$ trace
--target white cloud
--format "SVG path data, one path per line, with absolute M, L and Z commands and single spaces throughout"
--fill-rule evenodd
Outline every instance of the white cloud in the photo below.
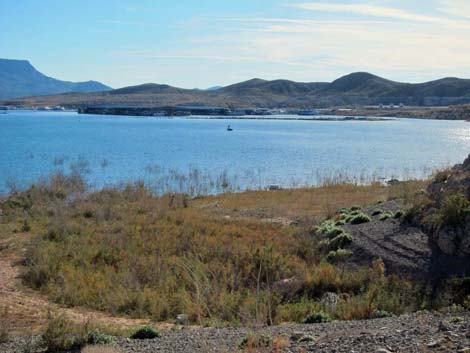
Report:
M 157 45 L 141 51 L 120 52 L 132 62 L 138 62 L 142 73 L 151 72 L 153 67 L 158 68 L 154 73 L 154 81 L 176 84 L 175 77 L 180 77 L 181 86 L 191 76 L 195 86 L 210 86 L 214 80 L 224 85 L 257 76 L 268 79 L 285 78 L 301 81 L 329 81 L 353 71 L 368 71 L 392 79 L 402 81 L 423 81 L 448 76 L 466 77 L 470 71 L 470 21 L 454 17 L 460 12 L 467 14 L 464 1 L 455 0 L 436 0 L 428 6 L 429 15 L 392 7 L 358 4 L 334 4 L 319 2 L 288 4 L 304 11 L 294 13 L 297 17 L 285 15 L 277 18 L 263 17 L 226 17 L 216 18 L 200 17 L 195 19 L 200 25 L 189 32 L 171 49 L 160 50 Z M 319 15 L 311 11 L 332 12 L 329 16 Z M 343 16 L 344 12 L 362 15 L 358 16 Z M 397 4 L 396 0 L 387 2 Z
M 286 6 L 297 8 L 305 10 L 331 12 L 340 12 L 351 13 L 366 16 L 388 18 L 402 20 L 407 20 L 425 22 L 440 22 L 441 18 L 433 16 L 424 15 L 411 12 L 404 9 L 366 4 L 326 3 L 310 2 L 308 3 L 288 3 Z
M 452 16 L 463 18 L 470 18 L 470 0 L 439 0 L 439 10 L 442 12 Z

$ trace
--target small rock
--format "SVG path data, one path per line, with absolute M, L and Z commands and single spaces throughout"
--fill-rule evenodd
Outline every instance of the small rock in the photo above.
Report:
M 448 324 L 444 321 L 440 321 L 439 323 L 438 330 L 441 331 L 449 331 L 450 329 Z
M 441 342 L 439 341 L 434 341 L 427 344 L 428 349 L 429 348 L 438 348 L 436 347 L 440 346 Z
M 387 349 L 383 348 L 378 348 L 380 349 L 377 349 L 375 353 L 393 353 Z
M 290 336 L 290 340 L 294 341 L 298 341 L 305 335 L 301 332 L 295 332 Z
M 181 325 L 188 325 L 189 323 L 189 316 L 186 314 L 178 314 L 176 318 L 176 324 Z
M 298 342 L 307 343 L 311 342 L 315 342 L 315 337 L 314 337 L 310 335 L 305 335 L 301 337 L 298 341 Z
M 466 347 L 464 348 L 463 348 L 459 350 L 458 349 L 458 353 L 470 353 L 470 347 Z

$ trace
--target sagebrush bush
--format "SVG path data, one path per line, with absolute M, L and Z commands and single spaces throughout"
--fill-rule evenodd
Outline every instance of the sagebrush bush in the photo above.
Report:
M 344 248 L 348 245 L 352 243 L 353 239 L 352 235 L 348 233 L 341 233 L 329 241 L 328 246 L 328 250 L 331 251 L 336 251 Z
M 319 312 L 314 312 L 308 315 L 303 321 L 304 325 L 305 324 L 326 323 L 331 321 L 331 319 L 329 315 L 321 311 L 317 311 Z
M 130 336 L 131 339 L 136 339 L 140 340 L 153 339 L 160 337 L 161 335 L 160 331 L 153 327 L 149 326 L 144 326 L 140 328 L 139 328 L 133 333 Z
M 331 263 L 335 263 L 346 260 L 346 259 L 352 255 L 352 251 L 344 249 L 339 249 L 335 251 L 330 251 L 326 256 L 326 260 Z
M 385 212 L 387 213 L 383 213 L 380 217 L 379 220 L 381 221 L 385 221 L 392 218 L 394 216 L 389 212 Z
M 439 210 L 440 218 L 440 227 L 450 226 L 455 228 L 463 226 L 465 220 L 470 214 L 470 201 L 462 194 L 456 194 L 445 197 Z
M 383 210 L 379 209 L 374 210 L 371 214 L 373 216 L 377 216 L 382 214 L 383 212 Z
M 366 223 L 371 221 L 371 218 L 365 214 L 363 213 L 358 213 L 351 218 L 350 221 L 351 224 L 356 225 Z
M 78 325 L 68 320 L 63 314 L 53 313 L 49 313 L 49 314 L 45 330 L 41 336 L 42 345 L 47 348 L 47 352 L 62 352 L 68 350 L 77 349 L 84 346 L 87 342 L 87 333 L 84 325 Z
M 247 350 L 251 349 L 266 348 L 271 347 L 273 344 L 273 340 L 272 336 L 265 334 L 254 333 L 250 333 L 245 337 L 243 339 L 239 344 L 239 349 Z
M 344 232 L 343 228 L 342 228 L 338 225 L 336 221 L 332 220 L 327 220 L 325 221 L 315 228 L 316 233 L 323 235 L 329 238 L 333 238 L 340 234 Z
M 110 345 L 114 343 L 116 339 L 112 336 L 102 332 L 98 330 L 91 330 L 87 335 L 87 344 L 96 345 Z
M 403 218 L 404 212 L 401 210 L 399 210 L 395 212 L 393 216 L 394 219 L 400 219 L 402 216 Z
M 276 319 L 276 323 L 291 322 L 301 323 L 311 312 L 320 311 L 321 307 L 319 303 L 315 300 L 303 297 L 300 301 L 285 304 L 281 305 L 277 308 Z

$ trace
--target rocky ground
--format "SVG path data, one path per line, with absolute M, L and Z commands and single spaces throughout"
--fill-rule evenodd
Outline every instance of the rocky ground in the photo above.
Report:
M 404 316 L 364 321 L 335 322 L 324 324 L 300 325 L 299 324 L 260 328 L 213 328 L 181 329 L 164 331 L 161 337 L 153 340 L 134 340 L 118 338 L 115 351 L 123 353 L 184 352 L 241 352 L 240 344 L 244 338 L 255 332 L 259 336 L 264 335 L 279 343 L 266 347 L 256 347 L 245 351 L 256 352 L 335 352 L 339 353 L 366 352 L 470 352 L 470 313 L 466 312 L 431 313 L 424 312 Z M 18 337 L 5 344 L 0 344 L 0 353 L 15 353 L 26 352 L 22 349 L 31 344 L 31 340 Z
M 371 217 L 371 222 L 355 225 L 348 224 L 345 227 L 348 232 L 353 235 L 353 242 L 351 248 L 353 253 L 352 257 L 349 261 L 351 265 L 368 265 L 373 258 L 381 258 L 384 262 L 388 271 L 414 278 L 420 278 L 425 277 L 430 267 L 431 259 L 431 249 L 428 242 L 428 236 L 419 228 L 409 225 L 404 225 L 402 221 L 393 217 L 397 212 L 402 211 L 406 208 L 402 200 L 394 200 L 364 208 L 363 212 Z M 389 218 L 383 219 L 385 214 L 389 214 Z

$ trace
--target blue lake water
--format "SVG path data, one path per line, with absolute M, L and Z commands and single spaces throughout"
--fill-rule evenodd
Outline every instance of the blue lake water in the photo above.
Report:
M 460 162 L 470 153 L 470 123 L 462 121 L 443 121 L 404 119 L 385 121 L 297 121 L 275 120 L 208 120 L 144 118 L 83 115 L 67 112 L 11 111 L 0 116 L 0 192 L 6 192 L 9 181 L 13 180 L 19 185 L 26 185 L 58 169 L 68 170 L 70 165 L 80 160 L 88 163 L 87 179 L 95 187 L 139 179 L 151 183 L 166 173 L 175 175 L 177 169 L 183 176 L 191 167 L 207 177 L 217 178 L 225 171 L 241 189 L 262 187 L 272 183 L 286 186 L 313 185 L 332 175 L 340 174 L 360 181 L 369 178 L 407 178 L 424 176 L 434 169 Z M 228 123 L 235 129 L 231 133 L 226 130 Z

